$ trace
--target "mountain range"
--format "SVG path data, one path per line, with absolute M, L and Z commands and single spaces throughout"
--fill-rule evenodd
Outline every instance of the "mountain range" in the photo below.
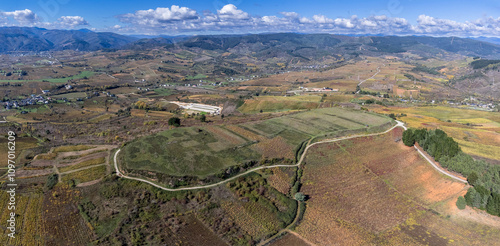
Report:
M 192 49 L 230 51 L 235 54 L 252 52 L 262 57 L 283 56 L 295 57 L 299 59 L 314 59 L 331 53 L 356 55 L 365 54 L 410 52 L 425 56 L 439 54 L 454 53 L 471 56 L 490 58 L 500 58 L 500 46 L 486 41 L 496 42 L 498 39 L 484 38 L 473 39 L 452 37 L 401 36 L 350 36 L 325 34 L 272 33 L 266 34 L 220 35 L 186 36 L 158 36 L 154 37 L 144 36 L 127 36 L 109 32 L 95 32 L 87 29 L 75 30 L 52 30 L 34 27 L 0 27 L 0 53 L 19 52 L 32 52 L 66 50 L 92 51 L 106 49 L 146 49 L 158 47 L 167 47 L 175 43 L 177 47 Z

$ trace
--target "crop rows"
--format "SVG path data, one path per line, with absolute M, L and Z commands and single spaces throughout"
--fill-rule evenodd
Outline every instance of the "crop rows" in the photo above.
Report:
M 78 182 L 82 183 L 99 179 L 103 177 L 106 173 L 106 169 L 107 169 L 105 165 L 101 165 L 103 166 L 98 166 L 86 169 L 63 175 L 62 180 L 64 182 L 71 180 L 80 181 Z
M 24 224 L 23 228 L 24 234 L 22 238 L 21 245 L 44 245 L 43 241 L 42 228 L 41 229 L 42 220 L 41 215 L 42 213 L 41 208 L 42 210 L 43 197 L 39 194 L 31 194 L 31 198 L 27 208 L 24 214 L 25 218 L 24 219 Z
M 64 146 L 56 147 L 53 151 L 53 153 L 66 152 L 79 151 L 91 149 L 96 147 L 92 146 L 84 145 L 72 145 L 70 146 Z
M 105 157 L 99 157 L 101 158 L 92 159 L 81 162 L 74 165 L 63 167 L 59 168 L 60 172 L 65 172 L 82 168 L 91 166 L 105 163 L 106 159 Z
M 16 237 L 14 238 L 8 238 L 10 239 L 8 241 L 10 245 L 24 245 L 22 244 L 21 243 L 21 239 L 27 234 L 31 233 L 31 232 L 24 230 L 20 230 L 20 228 L 23 228 L 26 214 L 26 211 L 30 198 L 26 196 L 21 195 L 17 195 L 16 198 L 16 208 L 15 212 L 20 215 L 16 218 Z
M 270 158 L 268 159 L 276 158 L 280 158 L 293 159 L 295 154 L 294 152 L 294 148 L 288 144 L 287 143 L 285 139 L 280 136 L 278 136 L 272 139 L 267 139 L 256 144 L 255 147 L 263 156 L 263 158 Z
M 226 128 L 248 139 L 254 141 L 262 141 L 266 139 L 268 139 L 267 138 L 261 135 L 259 135 L 255 133 L 242 128 L 242 127 L 234 125 L 228 125 L 230 126 L 226 126 Z
M 209 126 L 205 128 L 207 130 L 219 139 L 224 142 L 228 142 L 234 145 L 238 145 L 246 142 L 245 140 L 231 133 L 230 132 L 219 127 L 213 126 Z
M 260 238 L 266 235 L 266 229 L 262 225 L 257 223 L 257 222 L 246 210 L 242 205 L 237 202 L 222 202 L 221 206 L 235 222 L 239 226 L 253 238 Z
M 290 177 L 280 168 L 274 168 L 272 169 L 273 175 L 269 176 L 268 179 L 269 184 L 274 188 L 280 192 L 287 195 L 291 187 Z

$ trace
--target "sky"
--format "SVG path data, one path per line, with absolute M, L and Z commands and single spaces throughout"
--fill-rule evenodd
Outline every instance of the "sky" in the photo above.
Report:
M 85 28 L 95 31 L 108 31 L 122 34 L 167 35 L 218 34 L 279 32 L 350 34 L 419 35 L 442 36 L 477 36 L 500 37 L 500 1 L 486 0 L 358 0 L 287 0 L 258 0 L 254 1 L 244 0 L 146 0 L 138 1 L 116 0 L 108 1 L 86 0 L 23 0 L 21 1 L 3 1 L 0 5 L 0 26 L 32 26 L 53 29 L 80 29 Z

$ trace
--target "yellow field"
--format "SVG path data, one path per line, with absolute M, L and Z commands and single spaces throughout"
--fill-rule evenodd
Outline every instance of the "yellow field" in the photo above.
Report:
M 377 113 L 388 114 L 392 113 L 397 114 L 403 113 L 408 115 L 399 119 L 403 121 L 410 127 L 440 129 L 444 131 L 458 142 L 460 146 L 465 153 L 494 160 L 500 160 L 500 130 L 500 117 L 498 113 L 440 106 L 418 107 L 410 107 L 406 108 L 400 107 L 385 107 L 373 105 L 369 108 Z
M 77 151 L 86 150 L 94 148 L 93 146 L 81 145 L 76 145 L 72 146 L 62 146 L 58 147 L 53 150 L 53 153 L 66 152 L 70 152 Z
M 16 158 L 20 155 L 23 150 L 32 148 L 37 147 L 37 140 L 34 138 L 17 137 L 15 141 L 15 148 L 16 146 L 15 154 Z M 7 166 L 8 152 L 8 141 L 6 138 L 2 137 L 0 139 L 0 158 L 2 161 L 0 165 L 0 167 L 2 167 Z
M 273 96 L 262 96 L 247 100 L 245 102 L 239 109 L 240 112 L 247 113 L 256 113 L 261 111 L 268 112 L 273 112 L 286 110 L 309 109 L 313 109 L 318 107 L 322 96 L 314 95 L 305 95 L 303 96 L 277 97 Z
M 107 169 L 105 165 L 100 165 L 102 166 L 97 166 L 86 169 L 79 171 L 63 175 L 62 178 L 62 182 L 66 182 L 72 179 L 76 181 L 78 182 L 76 183 L 82 183 L 99 179 L 105 176 L 106 172 L 106 168 Z

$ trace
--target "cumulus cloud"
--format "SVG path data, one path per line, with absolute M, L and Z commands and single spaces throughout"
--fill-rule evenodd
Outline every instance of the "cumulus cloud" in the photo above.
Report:
M 88 23 L 83 17 L 79 16 L 63 16 L 58 19 L 58 20 L 61 25 L 64 26 L 70 27 L 83 26 L 89 25 Z
M 384 15 L 377 15 L 361 18 L 355 15 L 344 18 L 340 17 L 334 18 L 319 13 L 311 16 L 302 16 L 296 12 L 279 12 L 279 15 L 253 16 L 233 4 L 227 4 L 214 12 L 206 10 L 199 15 L 195 10 L 174 5 L 169 8 L 160 8 L 145 10 L 139 10 L 133 13 L 116 16 L 123 24 L 120 29 L 129 32 L 146 33 L 190 33 L 194 34 L 211 33 L 217 33 L 280 32 L 285 31 L 314 33 L 319 32 L 342 34 L 372 34 L 405 35 L 411 34 L 468 36 L 475 35 L 493 36 L 500 34 L 500 18 L 484 18 L 479 20 L 467 22 L 460 22 L 423 15 L 419 16 L 415 25 L 410 24 L 405 18 L 391 17 Z
M 221 19 L 231 19 L 242 20 L 249 19 L 250 15 L 247 13 L 237 8 L 235 5 L 232 4 L 228 4 L 224 6 L 221 9 L 217 11 L 218 15 Z
M 433 35 L 440 36 L 451 36 L 449 35 L 458 36 L 496 36 L 500 34 L 500 18 L 495 19 L 491 17 L 481 19 L 474 21 L 459 22 L 451 20 L 445 19 L 441 19 L 425 15 L 420 15 L 417 20 L 418 25 L 413 27 L 414 32 L 421 34 Z
M 300 15 L 298 13 L 294 12 L 280 12 L 280 14 L 288 18 L 296 19 L 299 18 Z
M 35 13 L 29 9 L 25 9 L 23 10 L 19 10 L 4 12 L 0 12 L 0 26 L 34 26 L 46 28 L 51 29 L 71 29 L 80 26 L 86 26 L 90 24 L 81 16 L 62 16 L 53 22 L 45 22 Z
M 155 26 L 168 25 L 169 23 L 176 22 L 191 20 L 195 20 L 200 17 L 196 11 L 186 7 L 180 7 L 176 5 L 173 5 L 169 8 L 158 7 L 157 9 L 139 10 L 134 13 L 130 13 L 118 16 L 119 20 L 124 23 L 130 23 L 140 25 L 146 25 Z
M 318 23 L 319 24 L 329 24 L 335 22 L 331 19 L 326 17 L 327 16 L 321 15 L 314 15 L 313 18 L 314 22 Z
M 10 12 L 3 12 L 2 15 L 13 18 L 16 21 L 21 25 L 31 25 L 36 23 L 39 19 L 39 18 L 34 12 L 29 9 L 26 9 L 22 10 L 17 10 Z

